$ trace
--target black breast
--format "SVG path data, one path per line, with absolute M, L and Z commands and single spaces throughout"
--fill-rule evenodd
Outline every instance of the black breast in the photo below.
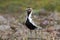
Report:
M 36 26 L 35 26 L 31 23 L 30 22 L 28 18 L 27 19 L 27 20 L 25 24 L 30 30 L 33 30 L 37 28 Z

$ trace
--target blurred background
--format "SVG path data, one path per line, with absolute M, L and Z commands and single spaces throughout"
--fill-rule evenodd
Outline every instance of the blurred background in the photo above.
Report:
M 31 7 L 37 10 L 41 8 L 43 8 L 47 9 L 51 8 L 51 10 L 53 10 L 51 7 L 53 6 L 55 9 L 55 10 L 60 11 L 60 0 L 0 0 L 0 12 L 4 13 L 2 12 L 6 13 L 4 12 L 14 12 L 12 13 L 16 12 L 14 13 L 19 12 L 20 12 L 24 11 L 26 7 Z
M 60 0 L 0 0 L 0 40 L 60 40 Z M 33 8 L 33 11 L 32 18 L 38 26 L 42 26 L 44 29 L 42 31 L 38 30 L 35 30 L 31 33 L 29 29 L 26 27 L 24 23 L 25 23 L 26 19 L 26 8 L 29 7 Z M 52 18 L 53 22 L 52 20 L 53 23 L 52 26 L 50 22 L 48 25 L 46 25 L 40 23 L 44 23 L 45 19 L 47 19 L 47 21 L 52 22 L 50 21 Z M 46 27 L 47 29 L 49 32 L 46 31 Z M 54 28 L 53 26 L 54 24 Z M 49 28 L 50 27 L 52 28 Z M 53 35 L 54 34 L 56 35 Z

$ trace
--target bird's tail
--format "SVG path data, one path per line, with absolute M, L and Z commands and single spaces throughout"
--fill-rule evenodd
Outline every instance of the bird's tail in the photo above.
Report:
M 37 30 L 42 30 L 42 27 L 37 27 Z

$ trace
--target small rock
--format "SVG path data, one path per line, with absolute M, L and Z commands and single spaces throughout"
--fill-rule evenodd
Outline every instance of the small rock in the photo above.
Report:
M 4 23 L 2 24 L 7 24 L 7 19 L 6 19 L 2 16 L 0 14 L 0 22 L 1 24 Z
M 8 25 L 0 25 L 0 30 L 3 31 L 4 31 L 10 28 L 10 26 Z

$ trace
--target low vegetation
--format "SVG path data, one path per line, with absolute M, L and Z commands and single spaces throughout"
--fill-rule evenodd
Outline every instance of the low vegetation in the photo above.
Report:
M 53 30 L 54 28 L 52 27 L 52 28 L 50 28 L 48 27 L 48 29 L 50 29 L 50 30 L 45 30 L 45 29 L 42 29 L 42 30 L 34 30 L 34 31 L 31 31 L 24 24 L 26 20 L 25 18 L 26 18 L 26 13 L 25 10 L 27 7 L 30 7 L 34 9 L 34 14 L 33 14 L 33 17 L 32 17 L 34 21 L 36 22 L 36 24 L 40 26 L 40 22 L 42 22 L 40 21 L 41 19 L 40 18 L 41 17 L 41 14 L 40 14 L 40 9 L 45 9 L 47 11 L 47 13 L 51 12 L 54 13 L 55 11 L 59 11 L 57 12 L 58 15 L 58 12 L 60 12 L 60 0 L 0 0 L 0 40 L 40 40 L 41 39 L 41 40 L 58 40 L 59 39 L 60 40 L 60 38 L 57 37 L 56 33 L 58 33 L 58 31 L 57 30 L 55 30 L 51 33 L 47 31 L 51 31 L 51 29 Z M 59 20 L 56 20 L 58 22 L 59 25 L 57 27 L 60 26 L 60 21 Z M 44 17 L 43 18 L 48 16 L 48 14 L 44 15 Z M 9 27 L 9 29 L 8 28 L 5 28 L 6 26 Z M 58 35 L 60 35 L 59 33 Z M 46 27 L 44 26 L 44 27 Z M 50 19 L 50 18 L 49 18 Z M 60 33 L 60 32 L 59 32 Z M 54 35 L 53 35 L 54 34 Z
M 55 10 L 57 10 L 60 11 L 60 0 L 0 0 L 0 12 L 19 12 L 19 11 L 21 12 L 21 11 L 24 11 L 26 7 L 31 7 L 35 9 L 46 8 L 47 9 L 53 10 L 53 8 L 55 8 Z M 53 6 L 53 8 L 51 8 Z M 52 4 L 52 5 L 51 5 Z M 54 5 L 54 6 L 53 5 Z

